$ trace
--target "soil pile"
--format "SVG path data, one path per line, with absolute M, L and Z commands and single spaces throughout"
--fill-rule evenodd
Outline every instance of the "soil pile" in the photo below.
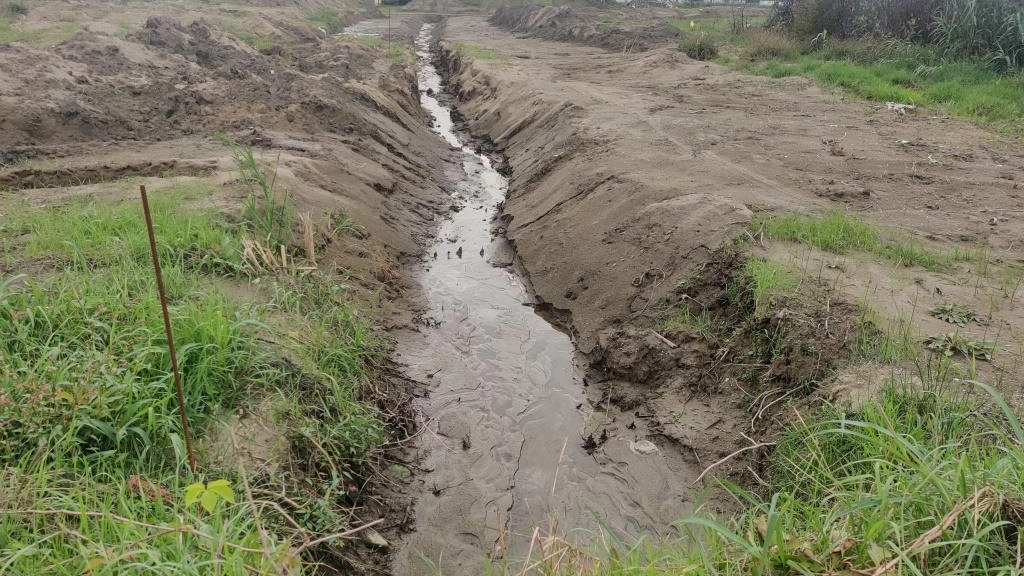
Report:
M 654 47 L 678 40 L 680 34 L 677 28 L 666 23 L 662 23 L 629 27 L 599 22 L 582 14 L 575 8 L 564 6 L 527 5 L 523 6 L 500 6 L 490 18 L 491 23 L 514 32 L 523 33 L 529 36 L 543 39 L 575 42 L 613 50 L 634 52 L 649 50 Z
M 0 45 L 0 163 L 10 167 L 0 173 L 0 182 L 6 188 L 60 187 L 102 182 L 130 176 L 211 175 L 219 168 L 231 171 L 230 150 L 209 140 L 215 133 L 269 153 L 298 204 L 327 219 L 332 211 L 355 217 L 370 234 L 372 249 L 360 248 L 363 257 L 347 258 L 345 263 L 364 270 L 372 283 L 381 269 L 394 269 L 398 252 L 417 252 L 419 239 L 428 237 L 442 195 L 432 174 L 448 151 L 438 150 L 418 104 L 415 70 L 407 61 L 386 58 L 380 48 L 349 41 L 318 38 L 312 31 L 294 35 L 277 26 L 282 42 L 259 50 L 201 18 L 187 24 L 162 16 L 149 17 L 140 29 L 123 37 L 87 29 L 46 50 L 19 44 Z M 376 255 L 396 250 L 381 263 Z

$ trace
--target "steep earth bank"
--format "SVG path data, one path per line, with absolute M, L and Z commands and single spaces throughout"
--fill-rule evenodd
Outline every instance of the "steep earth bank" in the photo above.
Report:
M 999 299 L 989 327 L 997 325 L 1009 359 L 998 371 L 1019 369 L 1019 306 L 997 280 L 987 279 L 972 297 L 970 268 L 942 274 L 831 256 L 793 245 L 786 256 L 810 278 L 801 281 L 798 298 L 772 301 L 769 310 L 754 310 L 749 276 L 744 269 L 749 254 L 772 258 L 761 240 L 739 245 L 757 212 L 849 210 L 936 250 L 991 250 L 993 263 L 1021 263 L 1022 200 L 1016 186 L 1024 161 L 1016 146 L 961 122 L 926 114 L 904 117 L 831 95 L 798 78 L 777 82 L 690 60 L 673 47 L 631 54 L 516 37 L 476 17 L 450 18 L 442 47 L 442 67 L 471 132 L 492 142 L 507 158 L 511 187 L 499 219 L 539 300 L 571 329 L 580 350 L 591 358 L 597 390 L 636 416 L 649 418 L 657 440 L 703 467 L 744 448 L 746 457 L 734 458 L 714 472 L 753 486 L 759 481 L 756 443 L 770 438 L 791 401 L 819 388 L 850 362 L 862 300 L 888 320 L 952 297 Z M 694 318 L 706 313 L 717 325 L 701 327 L 692 322 L 666 327 L 666 319 L 682 310 Z M 611 436 L 631 434 L 621 422 L 607 429 Z M 845 153 L 830 152 L 829 139 L 841 139 Z

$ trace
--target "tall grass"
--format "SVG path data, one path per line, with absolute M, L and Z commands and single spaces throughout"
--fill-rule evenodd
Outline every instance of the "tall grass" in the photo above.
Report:
M 296 216 L 294 208 L 288 198 L 287 192 L 276 188 L 277 170 L 264 168 L 255 157 L 253 150 L 249 147 L 235 147 L 234 158 L 238 167 L 241 179 L 248 189 L 249 193 L 244 203 L 244 214 L 254 233 L 260 240 L 267 243 L 272 248 L 289 245 Z
M 924 44 L 934 44 L 947 57 L 961 59 L 977 58 L 987 61 L 1002 69 L 1018 69 L 1024 66 L 1024 6 L 1015 0 L 848 0 L 840 3 L 827 0 L 781 0 L 773 9 L 773 22 L 786 28 L 805 40 L 815 37 L 857 38 L 867 36 L 902 39 Z
M 297 530 L 308 536 L 343 530 L 352 519 L 348 482 L 358 479 L 359 466 L 384 439 L 384 428 L 375 406 L 369 369 L 385 351 L 366 319 L 329 277 L 317 273 L 286 280 L 289 306 L 276 306 L 276 292 L 263 304 L 256 288 L 243 286 L 238 251 L 245 229 L 208 210 L 207 189 L 180 186 L 150 194 L 190 416 L 201 436 L 216 417 L 265 396 L 287 399 L 287 407 L 269 417 L 286 440 L 291 476 L 260 476 L 252 481 L 300 507 L 288 523 L 275 514 L 255 514 L 250 502 L 221 502 L 211 511 L 185 504 L 184 487 L 193 481 L 221 477 L 239 483 L 236 466 L 204 463 L 200 478 L 189 478 L 169 372 L 170 367 L 139 206 L 130 201 L 88 200 L 47 208 L 19 205 L 0 227 L 4 268 L 32 272 L 0 279 L 0 446 L 0 574 L 111 575 L 131 573 L 189 575 L 291 574 L 301 570 L 295 547 L 285 540 Z

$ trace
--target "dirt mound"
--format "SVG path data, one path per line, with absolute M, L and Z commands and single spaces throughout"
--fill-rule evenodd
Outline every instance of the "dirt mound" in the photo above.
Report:
M 7 162 L 33 157 L 28 147 L 114 140 L 163 140 L 205 130 L 296 130 L 307 133 L 340 132 L 355 133 L 380 140 L 380 130 L 367 121 L 367 104 L 410 129 L 421 121 L 416 101 L 414 70 L 396 63 L 372 83 L 361 77 L 375 66 L 374 49 L 353 43 L 296 42 L 262 53 L 201 21 L 186 25 L 161 17 L 153 17 L 136 33 L 124 39 L 85 31 L 47 51 L 15 44 L 0 47 L 0 150 L 18 149 L 18 158 L 4 157 Z
M 566 6 L 527 5 L 523 6 L 500 6 L 490 19 L 491 23 L 515 32 L 524 33 L 530 36 L 550 40 L 576 42 L 612 50 L 643 51 L 677 40 L 680 35 L 678 29 L 666 23 L 629 27 L 600 22 L 581 13 L 576 9 Z

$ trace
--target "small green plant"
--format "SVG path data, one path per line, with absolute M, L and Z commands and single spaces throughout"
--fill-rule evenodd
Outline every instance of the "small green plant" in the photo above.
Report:
M 718 56 L 718 45 L 707 33 L 703 32 L 685 39 L 680 45 L 680 49 L 692 59 L 703 61 L 712 59 Z
M 235 504 L 235 494 L 228 480 L 224 479 L 218 479 L 205 483 L 200 482 L 191 484 L 186 487 L 184 495 L 184 504 L 186 508 L 193 506 L 197 503 L 208 513 L 213 513 L 221 502 Z
M 250 192 L 244 203 L 244 214 L 254 234 L 258 239 L 267 243 L 275 250 L 281 246 L 289 246 L 295 219 L 295 211 L 290 203 L 286 192 L 279 191 L 276 187 L 277 169 L 267 170 L 262 167 L 255 157 L 251 147 L 238 147 L 233 154 L 240 173 L 240 178 Z
M 778 263 L 759 258 L 752 258 L 746 262 L 745 272 L 749 278 L 755 304 L 755 315 L 762 316 L 770 312 L 771 298 L 777 296 L 791 292 L 797 286 L 797 278 L 791 271 L 784 268 Z
M 991 360 L 996 346 L 995 342 L 971 340 L 957 333 L 948 333 L 940 336 L 933 335 L 924 340 L 925 346 L 930 350 L 946 357 L 950 357 L 959 354 L 967 358 L 987 361 Z
M 968 323 L 976 320 L 977 316 L 971 309 L 964 305 L 957 303 L 947 303 L 930 308 L 929 312 L 932 316 L 942 321 L 960 326 L 964 326 Z

